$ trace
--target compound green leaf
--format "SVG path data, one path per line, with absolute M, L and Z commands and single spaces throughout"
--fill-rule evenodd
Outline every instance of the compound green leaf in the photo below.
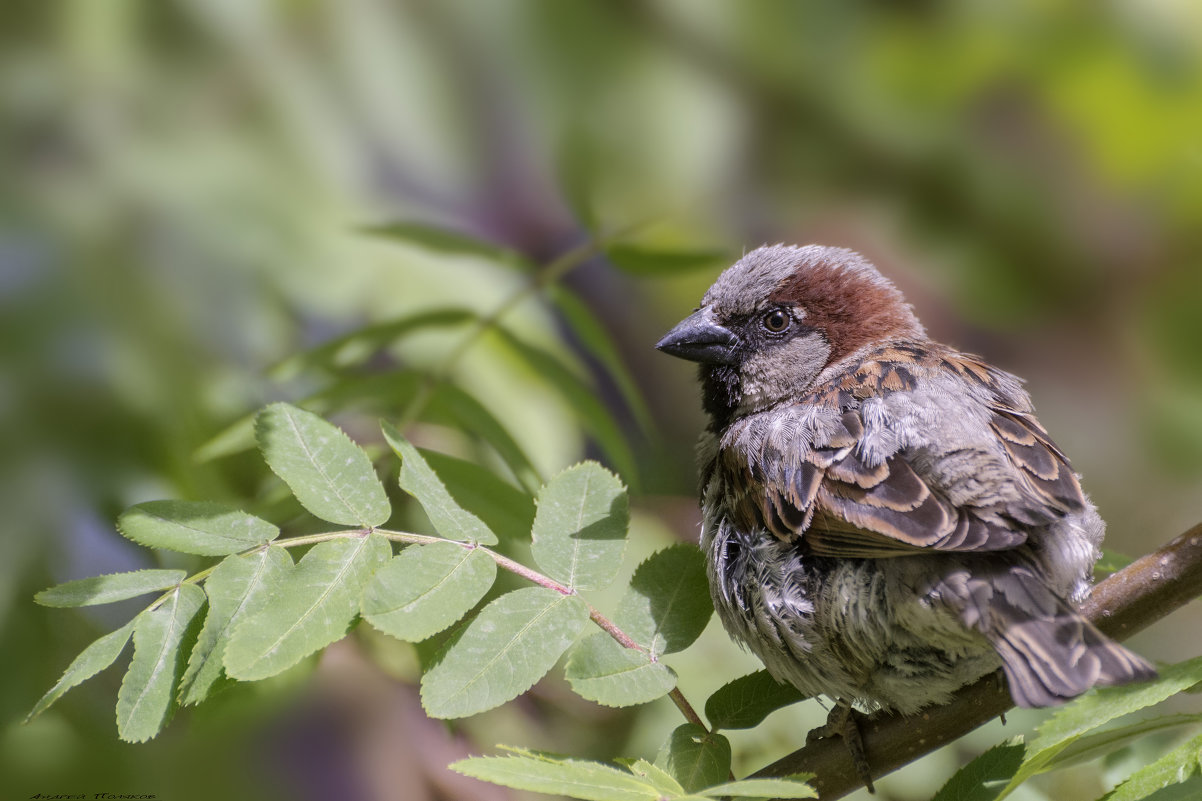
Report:
M 419 449 L 421 455 L 444 483 L 454 499 L 465 509 L 478 517 L 504 541 L 528 540 L 535 513 L 534 498 L 498 476 L 492 471 L 475 463 L 434 451 Z
M 220 503 L 162 500 L 142 503 L 129 508 L 119 517 L 117 527 L 123 536 L 144 546 L 200 555 L 225 555 L 239 552 L 268 542 L 278 537 L 279 529 L 270 523 L 233 507 Z
M 268 547 L 247 555 L 229 557 L 219 564 L 205 582 L 205 590 L 209 600 L 209 608 L 203 627 L 193 648 L 179 690 L 179 702 L 185 705 L 201 703 L 222 674 L 225 648 L 234 629 L 245 617 L 262 609 L 273 599 L 294 567 L 291 555 L 282 547 Z
M 983 752 L 958 770 L 937 793 L 931 801 L 992 801 L 997 798 L 1016 773 L 1023 761 L 1027 750 L 1021 735 L 1009 739 Z
M 678 652 L 692 644 L 705 628 L 713 612 L 702 552 L 694 546 L 681 544 L 660 551 L 645 560 L 636 570 L 629 588 L 620 603 L 614 621 L 631 637 L 657 654 Z
M 256 416 L 255 431 L 259 446 L 270 468 L 287 483 L 299 502 L 318 518 L 342 525 L 370 528 L 383 524 L 392 515 L 388 499 L 367 455 L 338 428 L 312 413 L 285 403 L 276 403 L 267 407 Z
M 654 786 L 663 796 L 672 797 L 684 794 L 685 790 L 671 775 L 661 768 L 643 759 L 631 760 L 620 759 L 616 760 L 625 766 L 631 773 Z
M 803 700 L 806 696 L 790 684 L 777 682 L 766 670 L 762 669 L 729 682 L 716 691 L 707 699 L 705 707 L 706 717 L 714 729 L 747 729 L 758 725 L 773 711 Z
M 1168 787 L 1191 781 L 1195 784 L 1202 785 L 1198 778 L 1202 773 L 1202 735 L 1198 735 L 1174 749 L 1153 763 L 1138 770 L 1104 797 L 1103 801 L 1138 801 Z M 1181 798 L 1194 798 L 1198 796 L 1192 794 Z
M 676 676 L 667 666 L 659 662 L 652 662 L 649 654 L 622 646 L 606 633 L 599 632 L 583 638 L 570 649 L 565 667 L 565 675 L 573 690 L 583 698 L 606 706 L 621 707 L 647 703 L 668 694 L 676 685 Z
M 391 546 L 386 539 L 375 533 L 366 536 L 337 539 L 316 544 L 272 591 L 271 602 L 256 609 L 234 628 L 225 650 L 224 661 L 226 671 L 233 679 L 258 680 L 274 675 L 343 637 L 358 613 L 362 591 L 374 572 L 391 557 Z
M 180 584 L 159 607 L 143 612 L 135 620 L 134 639 L 134 655 L 119 691 L 116 711 L 118 732 L 121 739 L 131 742 L 142 742 L 155 736 L 166 722 L 172 710 L 173 692 L 181 664 L 180 643 L 191 620 L 205 603 L 205 593 L 194 584 Z
M 388 422 L 382 421 L 381 426 L 386 440 L 402 462 L 399 477 L 399 483 L 402 490 L 416 498 L 440 535 L 448 539 L 492 545 L 498 542 L 495 534 L 477 517 L 460 506 L 450 494 L 442 482 L 414 447 Z
M 620 571 L 629 523 L 628 499 L 625 488 L 616 476 L 595 462 L 584 462 L 558 474 L 540 491 L 532 532 L 532 555 L 540 567 L 551 577 L 576 590 L 598 590 L 610 585 Z
M 486 552 L 448 542 L 436 542 L 428 545 L 410 546 L 375 573 L 365 590 L 361 607 L 364 618 L 379 630 L 403 640 L 415 642 L 423 640 L 445 629 L 467 614 L 491 588 L 496 576 L 496 563 Z
M 1148 735 L 1183 726 L 1194 725 L 1202 721 L 1202 714 L 1176 714 L 1172 715 L 1159 715 L 1127 724 L 1106 728 L 1083 735 L 1055 754 L 1043 767 L 1042 771 L 1050 771 L 1100 758 Z
M 1202 656 L 1163 668 L 1158 678 L 1151 681 L 1114 687 L 1103 687 L 1093 690 L 1059 709 L 1037 729 L 1039 735 L 1028 744 L 1024 763 L 999 797 L 1004 797 L 1029 777 L 1044 771 L 1061 752 L 1083 736 L 1103 726 L 1110 721 L 1160 702 L 1199 683 L 1202 679 Z
M 731 749 L 729 741 L 721 734 L 706 732 L 704 728 L 695 724 L 683 724 L 673 731 L 656 758 L 655 764 L 669 773 L 690 793 L 700 792 L 707 788 L 724 782 L 729 778 L 731 763 Z
M 817 792 L 802 780 L 774 778 L 775 779 L 747 779 L 729 782 L 700 790 L 701 795 L 715 798 L 728 797 L 779 798 L 786 799 L 794 799 L 817 798 Z
M 587 605 L 577 596 L 565 595 L 544 587 L 529 587 L 510 592 L 494 600 L 450 640 L 433 667 L 422 677 L 421 698 L 427 713 L 436 718 L 466 717 L 499 706 L 526 691 L 549 671 L 587 623 L 589 614 Z
M 186 576 L 185 571 L 172 569 L 148 569 L 93 577 L 66 582 L 35 594 L 35 601 L 44 606 L 57 607 L 71 607 L 107 604 L 167 589 L 180 583 Z
M 37 703 L 25 719 L 27 722 L 46 710 L 69 690 L 104 670 L 114 663 L 124 650 L 134 630 L 137 617 L 122 627 L 99 638 L 86 647 L 72 662 L 59 680 Z
M 586 801 L 653 801 L 662 797 L 659 791 L 651 784 L 625 771 L 596 762 L 568 759 L 559 759 L 527 753 L 520 753 L 511 756 L 473 757 L 451 763 L 450 768 L 466 776 L 512 788 L 533 792 L 562 795 Z

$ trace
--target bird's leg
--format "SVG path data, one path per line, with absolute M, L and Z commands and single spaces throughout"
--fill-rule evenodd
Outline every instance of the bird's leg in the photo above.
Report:
M 838 699 L 829 714 L 826 724 L 810 731 L 807 736 L 807 744 L 816 740 L 833 736 L 841 736 L 848 749 L 857 774 L 871 794 L 875 792 L 870 767 L 866 756 L 858 721 L 862 714 L 853 708 L 847 699 Z

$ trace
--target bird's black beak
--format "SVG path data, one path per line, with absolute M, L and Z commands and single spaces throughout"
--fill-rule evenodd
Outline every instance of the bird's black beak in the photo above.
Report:
M 735 348 L 738 339 L 732 332 L 715 321 L 712 311 L 708 308 L 702 308 L 682 321 L 659 341 L 655 347 L 668 354 L 687 360 L 709 364 L 731 364 L 736 361 Z

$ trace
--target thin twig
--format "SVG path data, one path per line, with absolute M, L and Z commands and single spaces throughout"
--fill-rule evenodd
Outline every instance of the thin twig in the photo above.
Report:
M 1139 559 L 1097 585 L 1080 610 L 1106 634 L 1121 641 L 1143 629 L 1202 594 L 1202 523 L 1160 549 Z M 860 726 L 872 778 L 878 778 L 958 738 L 1012 708 L 1013 704 L 1000 670 L 958 691 L 952 703 L 907 716 L 878 712 L 862 722 Z M 833 801 L 862 786 L 848 750 L 840 738 L 821 738 L 756 772 L 754 777 L 779 777 L 807 771 L 816 774 L 811 784 L 818 790 L 822 801 Z
M 699 726 L 709 732 L 708 728 L 695 710 L 680 691 L 678 687 L 674 687 L 669 694 L 670 698 L 689 723 Z M 734 778 L 732 773 L 731 778 Z

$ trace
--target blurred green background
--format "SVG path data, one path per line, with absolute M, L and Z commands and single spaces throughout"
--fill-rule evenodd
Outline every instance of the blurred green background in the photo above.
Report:
M 842 3 L 528 0 L 109 0 L 8 1 L 0 12 L 0 408 L 0 503 L 7 533 L 0 540 L 0 791 L 15 798 L 41 793 L 153 793 L 160 799 L 427 799 L 520 797 L 446 773 L 444 763 L 504 741 L 588 756 L 651 755 L 678 720 L 668 703 L 621 712 L 582 703 L 553 677 L 522 701 L 452 728 L 423 718 L 415 696 L 411 653 L 363 633 L 331 649 L 320 662 L 266 686 L 240 687 L 176 720 L 158 740 L 140 747 L 117 742 L 112 709 L 120 672 L 110 670 L 27 727 L 21 718 L 84 644 L 127 619 L 135 607 L 100 607 L 83 614 L 34 606 L 32 593 L 59 580 L 150 565 L 161 559 L 120 539 L 112 522 L 122 507 L 157 496 L 263 503 L 265 471 L 252 451 L 198 460 L 197 448 L 267 400 L 301 398 L 322 388 L 322 375 L 270 372 L 289 355 L 365 325 L 451 304 L 492 311 L 528 279 L 484 256 L 450 255 L 363 233 L 365 227 L 403 220 L 432 224 L 507 247 L 544 266 L 571 248 L 618 231 L 628 258 L 590 257 L 564 279 L 602 322 L 650 410 L 647 427 L 552 307 L 533 299 L 505 318 L 512 329 L 555 350 L 590 378 L 632 445 L 636 553 L 696 537 L 692 444 L 702 423 L 692 369 L 650 349 L 657 337 L 692 307 L 729 256 L 768 242 L 837 244 L 861 250 L 905 290 L 934 336 L 1025 376 L 1044 423 L 1069 454 L 1110 525 L 1109 547 L 1140 555 L 1202 519 L 1202 4 L 1181 0 Z M 555 387 L 484 340 L 459 363 L 452 377 L 491 407 L 546 475 L 586 455 L 605 459 Z M 756 665 L 714 626 L 673 664 L 693 701 Z M 881 798 L 927 798 L 962 758 L 1035 720 L 1019 715 L 880 783 Z M 733 736 L 738 769 L 751 770 L 796 747 L 825 713 L 813 704 L 775 714 L 759 732 Z M 1198 654 L 1199 612 L 1189 607 L 1134 641 L 1152 659 L 1173 661 Z M 391 348 L 364 371 L 438 364 L 455 340 L 435 330 Z M 1096 798 L 1107 773 L 1090 769 L 1036 783 L 1023 798 Z M 325 409 L 355 436 L 371 439 L 374 414 L 401 414 L 402 398 Z M 462 444 L 431 428 L 424 444 L 454 450 Z

